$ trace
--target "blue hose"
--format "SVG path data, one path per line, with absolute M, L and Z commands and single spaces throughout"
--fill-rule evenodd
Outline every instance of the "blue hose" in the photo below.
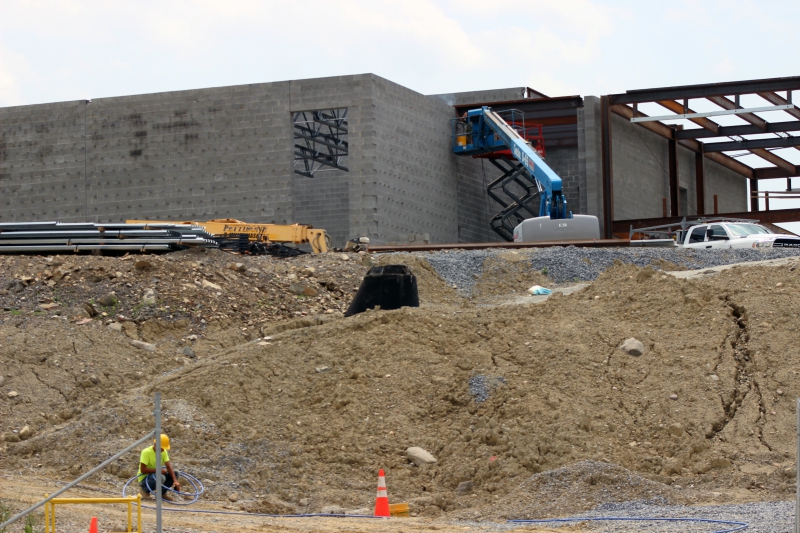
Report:
M 539 519 L 521 519 L 507 520 L 511 523 L 542 523 L 565 522 L 594 521 L 654 521 L 695 522 L 730 525 L 736 527 L 716 531 L 713 533 L 731 533 L 743 530 L 749 527 L 747 523 L 728 520 L 721 520 L 698 518 L 675 518 L 653 517 L 573 517 L 571 518 Z

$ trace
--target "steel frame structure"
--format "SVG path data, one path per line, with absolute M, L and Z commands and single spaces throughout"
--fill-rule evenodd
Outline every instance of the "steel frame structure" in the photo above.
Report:
M 790 132 L 800 132 L 800 110 L 792 103 L 792 92 L 800 89 L 800 76 L 792 77 L 636 90 L 601 97 L 602 169 L 605 238 L 611 238 L 614 231 L 612 141 L 611 114 L 616 114 L 668 140 L 669 154 L 670 216 L 675 217 L 679 215 L 678 145 L 695 151 L 695 168 L 698 215 L 705 215 L 704 172 L 704 160 L 711 160 L 739 174 L 749 180 L 751 191 L 757 192 L 759 179 L 787 178 L 787 189 L 791 189 L 791 177 L 800 176 L 800 167 L 773 153 L 770 149 L 793 148 L 800 150 L 800 136 Z M 726 114 L 734 114 L 745 121 L 746 125 L 724 126 L 711 119 L 723 112 L 695 113 L 689 106 L 689 101 L 703 98 L 715 104 Z M 755 168 L 741 162 L 727 153 L 744 151 L 757 156 L 773 165 L 763 168 Z M 655 103 L 675 114 L 656 117 L 649 117 L 638 110 L 639 104 Z M 745 109 L 740 104 L 742 95 L 756 95 L 773 107 Z M 795 120 L 771 122 L 756 114 L 765 110 L 782 110 Z M 654 119 L 686 119 L 700 127 L 688 129 Z M 753 197 L 750 205 L 751 211 L 759 211 L 758 197 Z M 706 142 L 702 139 L 725 138 L 730 140 Z M 756 134 L 759 138 L 747 138 Z
M 294 141 L 294 172 L 302 176 L 313 178 L 317 173 L 331 171 L 350 171 L 343 164 L 343 160 L 348 154 L 348 143 L 346 139 L 348 131 L 347 108 L 332 109 L 313 111 L 301 111 L 293 114 Z

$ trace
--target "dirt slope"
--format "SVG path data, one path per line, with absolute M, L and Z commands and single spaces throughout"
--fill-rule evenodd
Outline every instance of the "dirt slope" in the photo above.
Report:
M 696 281 L 680 280 L 653 270 L 617 265 L 585 289 L 538 304 L 491 306 L 501 292 L 538 280 L 541 273 L 523 273 L 517 261 L 491 265 L 472 302 L 459 296 L 426 266 L 423 257 L 407 257 L 420 279 L 422 308 L 370 312 L 344 320 L 339 313 L 367 267 L 358 256 L 313 258 L 315 268 L 347 289 L 341 295 L 308 302 L 288 292 L 289 274 L 301 271 L 310 259 L 247 264 L 256 275 L 220 276 L 231 256 L 212 257 L 216 289 L 209 294 L 164 280 L 163 292 L 173 299 L 113 332 L 99 316 L 85 325 L 35 312 L 29 302 L 44 299 L 31 290 L 39 281 L 5 295 L 4 305 L 21 307 L 22 314 L 6 311 L 0 329 L 0 414 L 4 439 L 0 453 L 2 470 L 42 473 L 65 479 L 82 472 L 152 427 L 151 394 L 160 389 L 165 399 L 166 429 L 174 439 L 173 457 L 179 466 L 210 482 L 209 498 L 224 499 L 237 492 L 237 508 L 278 512 L 368 509 L 373 501 L 377 468 L 386 468 L 391 499 L 408 502 L 422 515 L 494 518 L 586 510 L 598 499 L 564 494 L 557 507 L 519 507 L 517 492 L 523 486 L 533 502 L 553 489 L 530 476 L 574 465 L 573 477 L 603 486 L 605 498 L 659 498 L 678 502 L 789 499 L 793 492 L 794 408 L 800 359 L 795 323 L 800 304 L 795 266 L 737 268 Z M 153 261 L 163 279 L 191 277 L 196 259 L 188 255 Z M 404 454 L 408 446 L 423 447 L 439 459 L 433 466 L 413 467 Z M 262 293 L 284 294 L 287 309 L 256 306 L 254 286 Z M 117 482 L 133 473 L 135 456 L 110 467 L 104 480 Z M 148 275 L 132 267 L 115 287 L 131 282 L 131 304 Z M 618 465 L 638 477 L 634 489 L 620 488 L 621 470 L 608 471 L 598 463 Z M 642 340 L 646 352 L 637 358 L 618 348 L 629 336 Z M 11 258 L 2 275 L 12 278 L 30 258 Z M 130 345 L 132 336 L 157 344 L 152 353 Z M 59 293 L 77 296 L 93 287 L 85 281 Z M 173 307 L 185 292 L 192 306 L 180 315 Z M 121 259 L 85 258 L 86 262 L 116 261 L 104 271 L 116 269 Z M 459 482 L 473 481 L 472 491 L 456 492 Z M 18 442 L 19 432 L 26 424 L 34 435 Z M 188 344 L 197 352 L 194 358 L 177 354 Z M 507 282 L 497 281 L 503 267 L 515 277 Z

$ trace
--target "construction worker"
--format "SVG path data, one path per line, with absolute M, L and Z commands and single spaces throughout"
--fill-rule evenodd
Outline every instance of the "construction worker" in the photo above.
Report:
M 153 445 L 143 450 L 140 455 L 140 462 L 137 480 L 140 485 L 141 494 L 145 497 L 153 497 L 156 486 L 155 469 L 156 464 L 155 445 L 155 439 Z M 161 434 L 161 470 L 162 498 L 169 501 L 174 501 L 174 499 L 169 493 L 168 489 L 174 487 L 175 490 L 180 491 L 180 483 L 177 481 L 178 477 L 173 469 L 167 452 L 170 448 L 170 438 L 165 434 Z

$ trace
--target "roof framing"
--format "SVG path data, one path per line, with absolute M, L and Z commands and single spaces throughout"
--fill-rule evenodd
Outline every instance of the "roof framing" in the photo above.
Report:
M 756 180 L 800 176 L 800 168 L 772 151 L 787 148 L 800 149 L 800 134 L 792 136 L 792 132 L 800 132 L 800 110 L 792 103 L 792 92 L 800 89 L 800 76 L 792 77 L 637 90 L 607 96 L 611 112 L 625 117 L 643 127 L 715 161 L 749 179 Z M 743 152 L 755 155 L 774 166 L 757 168 L 744 164 L 725 152 Z M 646 103 L 658 104 L 674 114 L 650 117 L 638 111 L 638 105 Z M 704 99 L 716 105 L 721 110 L 699 113 L 689 108 L 689 100 Z M 743 108 L 740 102 L 743 95 L 757 95 L 773 107 Z M 757 114 L 768 111 L 782 111 L 799 120 L 771 122 Z M 725 126 L 715 121 L 714 117 L 734 114 L 749 124 L 734 126 Z M 664 124 L 663 120 L 686 120 L 701 128 L 685 129 L 682 125 Z M 777 91 L 785 92 L 785 96 L 778 95 Z M 724 141 L 719 138 L 730 138 Z
M 619 116 L 668 140 L 669 158 L 669 214 L 665 211 L 664 215 L 678 216 L 680 209 L 678 166 L 678 146 L 684 147 L 695 153 L 695 181 L 698 215 L 703 215 L 705 210 L 704 175 L 704 161 L 712 160 L 748 179 L 751 191 L 758 191 L 758 180 L 800 176 L 800 165 L 796 165 L 771 150 L 800 149 L 800 109 L 793 104 L 792 93 L 800 89 L 800 76 L 791 77 L 637 90 L 601 97 L 601 123 L 603 222 L 605 236 L 610 239 L 614 223 L 612 131 L 612 113 Z M 657 104 L 674 114 L 650 117 L 639 110 L 639 104 Z M 704 100 L 718 106 L 717 112 L 696 112 L 690 108 L 690 101 Z M 748 153 L 757 156 L 772 165 L 759 169 L 746 164 L 738 158 Z M 741 104 L 742 96 L 755 95 L 767 103 L 755 108 L 744 108 Z M 724 125 L 713 119 L 724 115 L 734 115 L 746 123 L 741 125 Z M 767 111 L 779 111 L 783 120 L 788 114 L 791 119 L 779 122 L 767 120 L 764 116 L 775 117 Z M 751 211 L 759 211 L 758 198 L 751 198 Z

